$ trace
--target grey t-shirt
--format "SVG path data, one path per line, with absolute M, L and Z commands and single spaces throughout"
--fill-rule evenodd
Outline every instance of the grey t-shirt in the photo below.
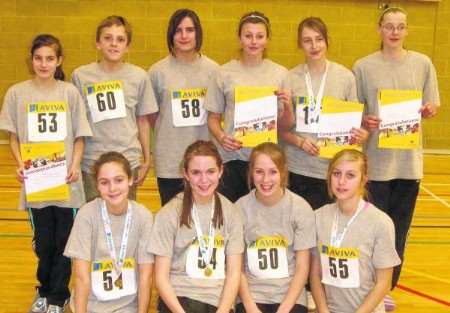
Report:
M 358 99 L 365 105 L 365 114 L 379 115 L 378 92 L 383 89 L 418 90 L 423 92 L 423 103 L 429 101 L 435 105 L 440 104 L 436 72 L 431 60 L 425 55 L 409 50 L 402 59 L 397 61 L 390 61 L 383 58 L 383 54 L 379 51 L 356 61 L 353 69 L 357 82 Z M 402 149 L 378 149 L 378 131 L 372 131 L 365 146 L 365 151 L 369 158 L 368 174 L 370 180 L 383 181 L 394 179 L 421 179 L 423 175 L 423 163 L 422 148 L 410 150 Z
M 176 295 L 182 297 L 186 297 L 216 306 L 218 306 L 224 284 L 224 279 L 198 279 L 189 277 L 186 272 L 186 262 L 188 250 L 196 235 L 195 227 L 192 225 L 190 229 L 185 226 L 180 227 L 180 221 L 182 206 L 182 201 L 183 193 L 180 193 L 164 206 L 156 215 L 148 251 L 154 255 L 167 257 L 171 259 L 170 274 L 170 281 Z M 227 199 L 221 195 L 219 195 L 222 206 L 223 216 L 223 226 L 219 229 L 215 228 L 215 236 L 222 236 L 224 240 L 224 248 L 225 256 L 232 255 L 242 254 L 244 250 L 242 215 L 239 209 Z M 209 227 L 211 205 L 198 206 L 198 213 L 202 231 L 207 235 Z
M 316 156 L 312 156 L 300 148 L 290 144 L 285 144 L 285 150 L 289 171 L 297 174 L 325 180 L 328 166 L 330 160 Z M 357 101 L 355 77 L 350 70 L 337 63 L 329 61 L 327 77 L 325 82 L 324 95 L 347 101 Z M 305 73 L 306 69 L 305 64 L 301 64 L 291 69 L 283 85 L 283 87 L 291 92 L 293 97 L 307 97 L 308 95 L 305 79 Z M 298 136 L 311 139 L 314 143 L 318 139 L 317 134 L 295 131 L 296 125 L 294 125 L 291 131 Z M 321 82 L 322 76 L 311 76 L 314 95 L 317 95 Z M 294 107 L 294 115 L 295 113 L 295 105 Z
M 142 69 L 132 64 L 124 63 L 122 67 L 119 71 L 112 73 L 108 73 L 102 70 L 98 63 L 91 63 L 80 67 L 75 70 L 72 75 L 72 81 L 84 97 L 88 119 L 94 135 L 86 141 L 82 165 L 82 170 L 89 173 L 91 172 L 91 167 L 101 154 L 111 151 L 116 151 L 122 153 L 130 162 L 133 169 L 139 166 L 142 153 L 141 145 L 138 138 L 138 131 L 136 117 L 153 113 L 158 111 L 151 84 L 146 72 Z M 87 100 L 85 88 L 97 83 L 111 81 L 120 80 L 123 85 L 123 90 L 126 109 L 126 116 L 122 118 L 107 119 L 94 124 Z
M 92 262 L 106 260 L 111 260 L 111 258 L 106 239 L 100 204 L 102 199 L 97 198 L 82 207 L 77 214 L 71 233 L 64 251 L 64 255 L 71 258 L 75 258 Z M 150 238 L 152 227 L 153 218 L 151 212 L 144 206 L 130 199 L 133 209 L 131 225 L 127 243 L 126 258 L 133 258 L 136 264 L 154 263 L 154 259 L 152 255 L 146 251 Z M 93 313 L 116 312 L 130 312 L 137 311 L 137 294 L 126 296 L 115 300 L 105 301 L 100 301 L 96 298 L 91 289 L 88 299 L 88 312 Z M 111 224 L 111 228 L 116 255 L 119 255 L 121 241 L 125 223 L 126 214 L 117 216 L 112 214 L 108 214 Z M 138 283 L 138 266 L 136 266 L 136 280 Z
M 284 237 L 288 244 L 286 251 L 289 277 L 282 278 L 260 279 L 250 273 L 248 265 L 248 257 L 245 258 L 245 271 L 248 281 L 249 287 L 253 300 L 257 303 L 281 303 L 285 297 L 296 269 L 296 251 L 309 249 L 316 246 L 315 223 L 314 214 L 311 207 L 304 199 L 297 195 L 286 189 L 284 196 L 275 206 L 268 207 L 257 201 L 254 190 L 239 199 L 235 204 L 242 209 L 244 217 L 244 239 L 247 247 L 253 243 L 259 238 L 264 237 L 280 236 Z M 304 289 L 297 300 L 297 303 L 306 306 L 306 294 Z
M 205 103 L 205 109 L 211 112 L 224 114 L 224 132 L 229 135 L 233 136 L 234 125 L 235 99 L 235 87 L 240 86 L 274 86 L 278 88 L 282 88 L 282 83 L 287 73 L 287 69 L 265 58 L 263 62 L 255 66 L 245 66 L 238 60 L 233 60 L 221 66 L 215 77 L 211 81 L 209 85 Z M 217 144 L 220 153 L 224 161 L 239 160 L 247 161 L 251 151 L 251 148 L 243 148 L 237 151 L 225 151 L 220 144 Z
M 400 264 L 400 260 L 395 249 L 395 232 L 393 223 L 389 216 L 369 203 L 359 214 L 350 225 L 342 241 L 341 248 L 352 248 L 360 250 L 359 263 L 360 288 L 340 288 L 324 284 L 328 307 L 332 313 L 353 313 L 361 305 L 376 283 L 376 269 L 390 268 Z M 330 244 L 331 231 L 336 212 L 339 210 L 335 202 L 324 206 L 315 211 L 317 238 L 317 247 Z M 338 219 L 338 233 L 342 232 L 350 217 L 344 215 L 339 212 Z M 384 304 L 381 302 L 374 313 L 379 313 L 384 312 Z M 319 250 L 314 250 L 315 255 L 319 254 Z
M 184 89 L 189 89 L 206 88 L 214 73 L 218 68 L 218 64 L 203 55 L 192 63 L 184 63 L 177 61 L 175 57 L 170 55 L 151 66 L 149 70 L 149 75 L 159 108 L 159 113 L 155 128 L 155 144 L 154 157 L 156 176 L 164 178 L 181 178 L 180 164 L 185 150 L 190 144 L 197 140 L 209 140 L 209 135 L 207 123 L 200 126 L 195 126 L 175 127 L 173 121 L 172 108 L 172 93 Z
M 14 85 L 8 90 L 5 96 L 0 117 L 0 129 L 16 134 L 21 144 L 30 143 L 29 138 L 28 129 L 27 106 L 32 103 L 41 102 L 54 102 L 58 101 L 65 102 L 67 107 L 66 120 L 67 135 L 64 141 L 67 164 L 69 170 L 72 163 L 74 142 L 77 137 L 88 137 L 92 135 L 87 119 L 83 101 L 78 91 L 69 83 L 58 80 L 54 89 L 44 91 L 37 88 L 31 79 Z M 72 208 L 80 208 L 85 202 L 84 193 L 81 176 L 77 181 L 70 184 L 70 199 L 66 201 L 26 202 L 24 188 L 22 184 L 20 204 L 20 210 L 26 207 L 41 208 L 52 205 L 56 206 Z

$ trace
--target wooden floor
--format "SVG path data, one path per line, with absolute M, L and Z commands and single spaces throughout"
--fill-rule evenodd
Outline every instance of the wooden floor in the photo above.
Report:
M 427 155 L 425 165 L 426 174 L 422 184 L 407 248 L 406 259 L 399 285 L 392 294 L 398 306 L 397 313 L 437 313 L 450 312 L 450 273 L 449 269 L 450 259 L 450 156 Z M 31 249 L 31 230 L 25 213 L 14 210 L 17 203 L 18 186 L 13 175 L 14 167 L 10 158 L 0 146 L 0 305 L 0 313 L 26 313 L 34 294 L 36 259 Z M 146 182 L 143 188 L 138 192 L 138 200 L 155 212 L 159 207 L 159 199 L 153 175 Z M 155 313 L 154 300 L 151 311 Z

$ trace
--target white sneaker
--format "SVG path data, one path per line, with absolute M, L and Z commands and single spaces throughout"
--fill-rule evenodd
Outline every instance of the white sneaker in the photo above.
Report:
M 307 307 L 308 311 L 315 311 L 316 309 L 316 305 L 311 292 L 309 291 L 307 291 Z
M 64 307 L 63 307 L 56 305 L 50 305 L 49 304 L 48 309 L 46 313 L 63 313 L 64 311 Z
M 47 299 L 44 297 L 40 297 L 39 293 L 36 293 L 36 295 L 30 308 L 29 313 L 46 313 L 48 309 Z

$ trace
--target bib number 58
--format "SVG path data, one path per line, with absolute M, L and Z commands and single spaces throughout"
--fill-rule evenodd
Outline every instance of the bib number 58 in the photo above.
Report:
M 181 100 L 182 114 L 183 118 L 187 118 L 191 117 L 191 115 L 194 117 L 199 117 L 200 115 L 200 103 L 199 99 L 183 99 Z

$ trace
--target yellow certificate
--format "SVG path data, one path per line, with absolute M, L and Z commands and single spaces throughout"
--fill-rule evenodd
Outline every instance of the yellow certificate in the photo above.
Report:
M 243 147 L 254 147 L 263 142 L 270 142 L 277 143 L 277 98 L 274 93 L 277 88 L 273 86 L 237 86 L 235 89 L 235 104 L 234 127 L 234 137 L 238 140 L 242 142 Z

